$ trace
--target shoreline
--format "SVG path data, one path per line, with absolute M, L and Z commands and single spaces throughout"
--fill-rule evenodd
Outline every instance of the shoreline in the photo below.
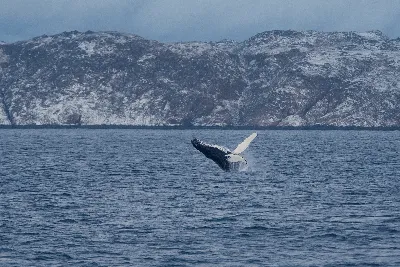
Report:
M 350 126 L 326 126 L 322 125 L 308 126 L 180 126 L 160 126 L 116 125 L 0 125 L 0 130 L 3 129 L 138 129 L 161 130 L 200 130 L 204 129 L 213 130 L 334 130 L 379 131 L 396 131 L 400 130 L 400 126 L 388 126 L 372 127 Z

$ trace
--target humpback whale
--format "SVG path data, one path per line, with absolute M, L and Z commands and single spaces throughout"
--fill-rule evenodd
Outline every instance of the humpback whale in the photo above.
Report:
M 246 159 L 240 154 L 247 149 L 249 145 L 257 135 L 257 133 L 253 133 L 248 137 L 241 143 L 232 151 L 224 147 L 218 145 L 208 144 L 196 138 L 192 139 L 191 142 L 194 147 L 201 152 L 208 158 L 212 160 L 217 163 L 220 168 L 226 171 L 237 170 L 242 166 L 247 164 Z

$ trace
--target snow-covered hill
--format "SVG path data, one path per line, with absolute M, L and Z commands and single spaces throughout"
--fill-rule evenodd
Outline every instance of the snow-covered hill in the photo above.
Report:
M 146 125 L 217 125 L 298 126 L 321 125 L 344 126 L 400 126 L 400 39 L 391 40 L 378 31 L 362 32 L 271 31 L 260 33 L 243 42 L 225 40 L 218 42 L 161 43 L 132 35 L 115 32 L 80 32 L 74 31 L 51 36 L 41 36 L 28 41 L 0 44 L 0 124 L 24 125 L 29 124 Z

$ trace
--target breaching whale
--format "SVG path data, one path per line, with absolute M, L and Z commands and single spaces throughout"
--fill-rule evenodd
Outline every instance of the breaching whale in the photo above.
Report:
M 247 149 L 249 145 L 257 135 L 257 133 L 253 133 L 248 137 L 241 143 L 232 151 L 224 147 L 216 145 L 206 143 L 196 138 L 190 141 L 194 147 L 201 152 L 208 158 L 212 160 L 217 163 L 220 168 L 226 171 L 237 170 L 242 166 L 247 164 L 246 159 L 240 154 Z

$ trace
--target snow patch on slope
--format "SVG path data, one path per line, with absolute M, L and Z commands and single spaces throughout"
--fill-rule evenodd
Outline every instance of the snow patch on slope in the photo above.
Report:
M 2 103 L 0 101 L 0 125 L 9 125 L 10 123 L 7 117 L 7 116 L 4 111 L 4 107 Z
M 382 39 L 385 39 L 380 31 L 370 31 L 366 32 L 357 32 L 356 34 L 366 39 L 371 40 L 378 41 L 382 41 Z
M 156 56 L 153 54 L 146 54 L 144 55 L 137 60 L 137 64 L 138 62 L 139 64 L 144 62 L 148 60 L 154 59 Z
M 306 121 L 298 115 L 290 115 L 283 119 L 279 124 L 279 126 L 301 126 L 306 124 Z
M 70 120 L 79 116 L 81 117 L 81 124 L 86 125 L 100 125 L 104 124 L 111 125 L 160 125 L 161 123 L 159 117 L 152 115 L 148 115 L 142 110 L 138 109 L 133 106 L 124 108 L 123 113 L 111 113 L 107 106 L 99 106 L 100 96 L 94 95 L 93 94 L 89 97 L 77 97 L 72 99 L 67 96 L 60 98 L 58 102 L 46 107 L 41 105 L 38 99 L 30 111 L 31 119 L 19 117 L 14 118 L 18 124 L 58 124 L 62 125 L 75 124 L 75 122 Z M 145 105 L 145 100 L 141 104 Z
M 233 50 L 234 43 L 222 42 L 214 43 L 210 42 L 206 43 L 198 42 L 181 42 L 179 43 L 168 44 L 167 46 L 169 50 L 185 58 L 189 58 L 199 57 L 203 55 L 211 56 L 215 55 L 224 51 L 229 51 Z
M 97 44 L 93 42 L 89 42 L 85 41 L 81 43 L 80 43 L 78 47 L 85 51 L 89 56 L 91 56 L 95 53 L 94 48 L 96 45 Z
M 86 53 L 89 57 L 95 54 L 105 55 L 114 53 L 116 48 L 115 47 L 114 45 L 109 45 L 99 44 L 93 41 L 89 42 L 87 41 L 83 41 L 77 46 L 81 49 L 86 52 Z
M 6 55 L 2 49 L 0 49 L 0 63 L 4 63 L 8 62 L 8 58 L 9 59 L 7 55 Z
M 53 37 L 47 37 L 43 38 L 39 39 L 41 40 L 30 41 L 36 45 L 32 47 L 32 49 L 36 49 L 41 47 L 47 45 L 53 41 Z

